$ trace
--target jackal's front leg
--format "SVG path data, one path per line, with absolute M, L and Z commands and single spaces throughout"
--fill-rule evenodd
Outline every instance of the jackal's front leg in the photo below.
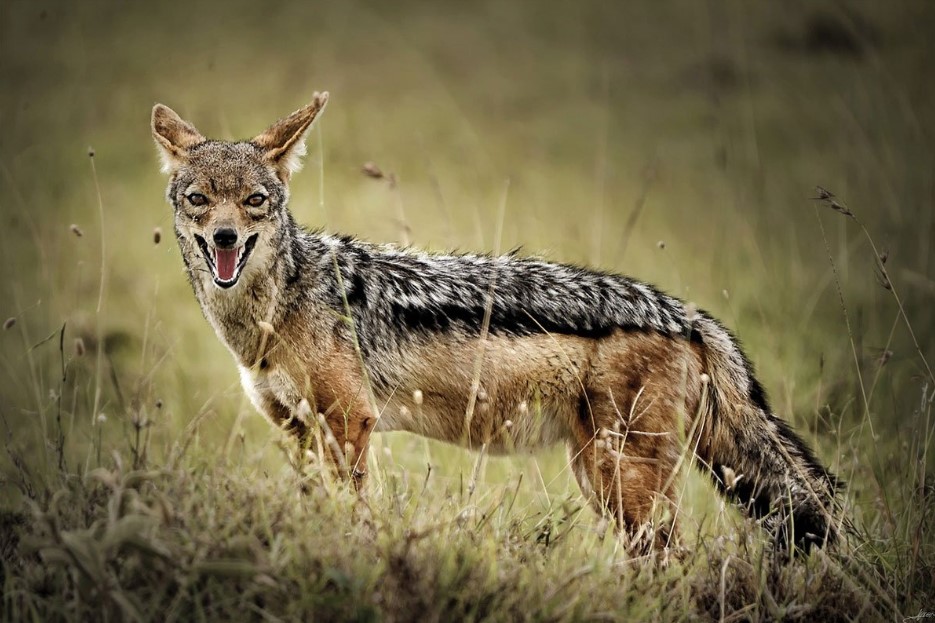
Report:
M 367 454 L 370 436 L 376 420 L 376 415 L 369 401 L 361 375 L 351 364 L 339 370 L 333 363 L 331 368 L 318 375 L 318 382 L 308 398 L 319 438 L 315 440 L 316 448 L 321 450 L 325 461 L 335 475 L 345 480 L 351 480 L 360 492 L 367 476 Z
M 367 471 L 367 452 L 370 433 L 375 420 L 371 415 L 371 408 L 365 401 L 352 399 L 339 399 L 331 392 L 320 392 L 317 396 L 313 395 L 311 400 L 303 399 L 292 410 L 270 395 L 262 396 L 261 410 L 273 424 L 294 438 L 301 453 L 310 452 L 317 454 L 333 475 L 343 480 L 351 479 L 359 492 L 363 486 Z
M 368 404 L 353 404 L 348 410 L 334 409 L 328 414 L 319 414 L 318 421 L 324 435 L 325 457 L 333 472 L 343 479 L 350 479 L 358 491 L 362 491 L 367 475 L 367 453 L 369 446 L 369 440 L 375 420 Z

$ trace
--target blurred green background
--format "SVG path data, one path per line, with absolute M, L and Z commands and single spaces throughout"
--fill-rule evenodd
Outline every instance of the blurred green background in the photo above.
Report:
M 330 90 L 330 105 L 310 137 L 305 170 L 294 178 L 292 208 L 299 222 L 376 241 L 400 241 L 434 249 L 495 251 L 501 202 L 506 206 L 500 250 L 521 246 L 526 253 L 620 271 L 655 284 L 716 314 L 741 337 L 777 407 L 848 480 L 867 468 L 883 483 L 898 477 L 904 460 L 925 460 L 931 427 L 919 414 L 926 373 L 890 292 L 879 285 L 872 250 L 857 224 L 811 200 L 817 184 L 833 191 L 866 224 L 878 247 L 888 249 L 888 269 L 923 353 L 933 361 L 935 159 L 933 155 L 935 3 L 927 2 L 485 2 L 65 2 L 2 0 L 0 15 L 0 317 L 17 319 L 0 337 L 0 404 L 7 443 L 47 456 L 60 417 L 72 461 L 93 467 L 95 439 L 130 439 L 133 417 L 148 420 L 153 454 L 164 456 L 197 414 L 203 414 L 194 442 L 220 457 L 237 452 L 275 470 L 284 461 L 271 442 L 275 434 L 244 400 L 231 359 L 201 315 L 184 275 L 149 129 L 149 112 L 156 101 L 170 105 L 209 137 L 247 138 L 308 101 L 315 90 Z M 417 479 L 430 463 L 454 483 L 474 461 L 459 450 L 400 435 L 378 440 L 375 454 Z M 560 450 L 491 463 L 484 477 L 496 482 L 522 471 L 560 494 L 576 495 Z M 367 178 L 360 169 L 370 161 L 396 181 Z M 17 497 L 7 482 L 2 499 Z M 858 476 L 855 489 L 874 486 Z M 870 403 L 868 428 L 862 394 Z

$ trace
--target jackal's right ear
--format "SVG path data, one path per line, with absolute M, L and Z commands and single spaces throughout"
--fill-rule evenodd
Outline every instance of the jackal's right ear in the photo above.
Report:
M 153 136 L 159 150 L 162 162 L 162 172 L 167 173 L 172 172 L 187 160 L 190 148 L 206 140 L 192 125 L 183 120 L 180 116 L 167 106 L 161 104 L 157 104 L 153 107 L 151 124 Z
M 272 164 L 283 181 L 287 181 L 290 174 L 301 168 L 301 157 L 306 154 L 305 141 L 306 135 L 312 124 L 324 108 L 329 98 L 328 92 L 316 92 L 311 103 L 273 124 L 266 131 L 254 138 L 252 142 L 263 150 L 265 159 Z

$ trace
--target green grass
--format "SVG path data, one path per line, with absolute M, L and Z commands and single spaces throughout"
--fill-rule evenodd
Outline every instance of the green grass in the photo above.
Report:
M 935 263 L 934 153 L 935 83 L 925 78 L 933 60 L 934 9 L 927 3 L 751 5 L 747 3 L 415 3 L 254 4 L 161 3 L 157 6 L 10 1 L 0 5 L 0 313 L 16 323 L 0 332 L 0 557 L 4 620 L 450 620 L 895 620 L 935 609 L 933 398 Z M 759 529 L 720 500 L 700 475 L 688 478 L 681 507 L 686 554 L 665 564 L 630 556 L 578 493 L 561 448 L 507 459 L 486 458 L 405 434 L 379 436 L 373 443 L 367 503 L 293 465 L 291 447 L 248 406 L 227 352 L 204 321 L 184 277 L 148 125 L 150 106 L 162 100 L 211 136 L 248 137 L 326 88 L 333 99 L 311 138 L 306 167 L 294 180 L 292 208 L 300 222 L 376 240 L 399 240 L 434 249 L 493 250 L 503 198 L 502 247 L 617 270 L 657 284 L 718 316 L 742 338 L 775 405 L 848 483 L 843 499 L 858 531 L 838 548 L 787 563 L 770 556 Z M 830 15 L 864 41 L 863 55 L 816 51 L 807 32 L 816 15 Z M 817 184 L 834 191 L 867 228 L 811 199 Z M 360 173 L 368 160 L 396 176 L 395 186 Z M 875 254 L 886 248 L 886 289 Z

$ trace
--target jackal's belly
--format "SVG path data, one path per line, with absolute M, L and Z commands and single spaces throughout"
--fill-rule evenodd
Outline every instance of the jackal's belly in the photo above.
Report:
M 424 398 L 423 405 L 415 405 L 410 401 L 392 400 L 388 403 L 375 428 L 375 432 L 404 431 L 474 449 L 485 447 L 492 453 L 508 453 L 547 447 L 567 440 L 569 436 L 569 418 L 574 416 L 569 405 L 544 404 L 540 402 L 531 405 L 526 401 L 515 402 L 510 408 L 492 410 L 476 402 L 472 415 L 469 409 L 469 396 L 464 396 L 458 401 L 431 395 Z
M 592 340 L 571 336 L 536 335 L 519 337 L 490 336 L 480 352 L 478 340 L 435 339 L 416 346 L 406 353 L 391 372 L 396 385 L 377 398 L 383 408 L 376 431 L 402 430 L 440 440 L 476 448 L 486 445 L 493 452 L 533 449 L 561 442 L 568 438 L 572 421 L 577 417 L 592 346 Z

